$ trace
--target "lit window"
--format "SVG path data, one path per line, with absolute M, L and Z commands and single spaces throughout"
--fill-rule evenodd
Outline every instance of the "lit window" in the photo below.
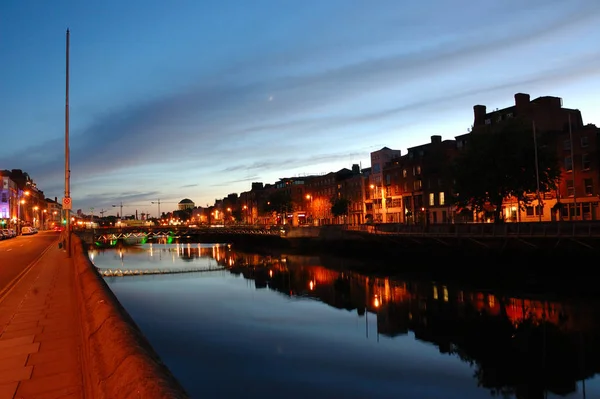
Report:
M 439 205 L 441 206 L 445 205 L 445 193 L 443 192 L 439 192 Z
M 435 198 L 434 193 L 430 193 L 429 196 L 429 204 L 430 206 L 434 206 L 435 204 Z
M 572 158 L 570 157 L 566 157 L 564 161 L 565 170 L 568 171 L 572 171 Z
M 569 197 L 573 197 L 574 195 L 574 187 L 573 180 L 568 180 L 566 181 L 567 193 Z
M 593 195 L 593 184 L 592 179 L 588 178 L 586 179 L 584 179 L 585 193 L 585 194 L 590 196 Z
M 582 166 L 583 170 L 585 170 L 590 169 L 591 165 L 589 154 L 585 153 L 586 154 L 582 154 Z

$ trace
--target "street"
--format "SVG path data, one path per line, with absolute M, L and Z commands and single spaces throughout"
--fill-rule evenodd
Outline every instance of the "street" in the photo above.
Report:
M 9 239 L 0 241 L 0 303 L 4 296 L 32 264 L 39 259 L 43 252 L 51 245 L 58 245 L 58 238 L 61 232 L 49 231 L 44 231 L 33 235 L 23 236 L 19 236 Z

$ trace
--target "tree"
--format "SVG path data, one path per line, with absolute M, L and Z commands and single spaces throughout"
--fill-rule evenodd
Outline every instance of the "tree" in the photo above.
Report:
M 346 216 L 347 216 L 349 209 L 350 204 L 350 200 L 343 198 L 335 198 L 335 197 L 331 199 L 331 212 L 335 217 Z
M 265 212 L 270 213 L 274 212 L 279 213 L 286 211 L 293 211 L 293 203 L 290 195 L 287 191 L 283 190 L 279 190 L 272 193 L 268 196 L 267 201 L 264 205 L 263 210 Z
M 501 126 L 471 133 L 466 148 L 456 158 L 453 167 L 455 186 L 456 205 L 460 207 L 469 207 L 478 212 L 485 211 L 492 212 L 496 223 L 501 222 L 502 201 L 511 195 L 525 204 L 529 204 L 531 195 L 537 191 L 536 165 L 536 149 L 531 123 L 517 118 L 503 122 Z M 536 134 L 537 149 L 537 160 L 539 180 L 539 189 L 541 193 L 555 189 L 560 175 L 560 169 L 554 146 L 549 134 Z

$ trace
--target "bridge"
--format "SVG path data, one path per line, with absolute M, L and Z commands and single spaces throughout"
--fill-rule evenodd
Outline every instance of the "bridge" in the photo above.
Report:
M 84 229 L 78 228 L 73 230 L 87 242 L 102 242 L 131 239 L 134 240 L 146 240 L 162 238 L 200 237 L 219 237 L 257 235 L 262 236 L 280 236 L 286 231 L 280 228 L 255 227 L 251 226 L 234 226 L 227 227 L 198 227 L 176 226 L 142 226 L 120 227 L 102 227 L 94 229 Z
M 97 272 L 104 277 L 115 277 L 138 276 L 147 275 L 170 274 L 193 273 L 210 272 L 224 270 L 227 268 L 223 266 L 214 267 L 209 265 L 209 267 L 191 268 L 174 268 L 152 269 L 122 269 L 118 268 L 116 269 L 96 268 Z
M 161 238 L 180 242 L 231 243 L 238 247 L 294 250 L 298 253 L 307 252 L 335 251 L 354 256 L 375 251 L 400 253 L 413 252 L 428 253 L 432 251 L 437 252 L 459 253 L 478 251 L 512 252 L 516 251 L 569 253 L 582 250 L 600 253 L 600 221 L 560 221 L 554 222 L 530 222 L 497 224 L 479 223 L 415 225 L 385 223 L 381 224 L 312 226 L 287 227 L 275 226 L 269 228 L 239 225 L 220 227 L 184 227 L 162 226 L 107 228 L 75 231 L 86 243 L 99 245 L 129 240 L 143 242 Z

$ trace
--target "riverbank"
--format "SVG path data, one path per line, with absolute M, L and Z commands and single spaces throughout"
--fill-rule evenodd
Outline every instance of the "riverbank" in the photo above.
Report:
M 187 393 L 163 363 L 134 321 L 121 305 L 103 279 L 96 271 L 89 259 L 86 245 L 74 234 L 71 243 L 71 258 L 75 274 L 75 288 L 78 292 L 79 301 L 74 304 L 81 316 L 81 329 L 83 336 L 83 354 L 90 369 L 88 373 L 95 397 L 120 398 L 188 398 Z

